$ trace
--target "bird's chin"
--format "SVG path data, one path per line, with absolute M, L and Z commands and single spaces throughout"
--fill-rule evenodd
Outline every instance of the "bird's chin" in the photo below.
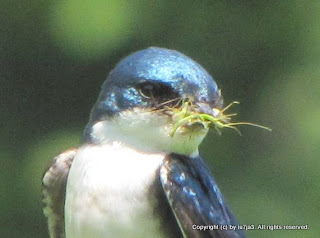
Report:
M 208 132 L 207 128 L 203 127 L 203 125 L 197 123 L 189 126 L 182 126 L 177 129 L 173 136 L 172 135 L 168 138 L 170 138 L 168 146 L 171 149 L 168 151 L 180 154 L 189 155 L 193 154 L 198 151 L 198 147 L 206 136 Z

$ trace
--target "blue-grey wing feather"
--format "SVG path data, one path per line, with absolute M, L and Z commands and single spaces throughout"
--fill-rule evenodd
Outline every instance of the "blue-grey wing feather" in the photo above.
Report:
M 65 200 L 67 179 L 72 162 L 74 157 L 76 153 L 76 149 L 71 149 L 60 154 L 54 158 L 51 164 L 45 172 L 42 180 L 43 208 L 44 213 L 47 218 L 50 238 L 65 238 L 64 208 Z
M 237 222 L 227 206 L 223 197 L 220 191 L 201 157 L 192 158 L 175 154 L 169 154 L 166 158 L 160 170 L 160 176 L 162 185 L 167 198 L 181 229 L 186 237 L 199 237 L 228 238 L 244 238 L 245 236 L 241 230 L 229 230 L 215 229 L 203 231 L 194 229 L 193 225 L 218 225 L 219 229 L 223 225 L 237 225 Z

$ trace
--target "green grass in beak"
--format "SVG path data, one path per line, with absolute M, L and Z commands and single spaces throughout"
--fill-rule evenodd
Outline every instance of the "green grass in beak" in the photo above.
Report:
M 192 100 L 183 99 L 181 107 L 177 108 L 167 108 L 167 110 L 171 112 L 172 118 L 174 123 L 171 131 L 170 132 L 170 136 L 173 137 L 179 128 L 185 126 L 191 126 L 194 124 L 202 124 L 204 128 L 214 127 L 218 134 L 222 134 L 221 133 L 220 129 L 225 128 L 230 128 L 235 130 L 241 135 L 240 130 L 235 126 L 242 125 L 247 125 L 261 128 L 269 131 L 273 131 L 270 128 L 256 124 L 248 122 L 231 122 L 231 118 L 236 115 L 235 113 L 231 114 L 225 114 L 225 111 L 235 104 L 239 104 L 239 102 L 235 101 L 231 103 L 223 109 L 212 108 L 212 114 L 201 113 L 192 102 Z

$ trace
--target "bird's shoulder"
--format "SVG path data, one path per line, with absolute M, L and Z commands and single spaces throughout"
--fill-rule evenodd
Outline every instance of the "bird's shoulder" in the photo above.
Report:
M 53 159 L 48 167 L 45 172 L 42 181 L 43 211 L 48 220 L 49 232 L 51 238 L 61 238 L 65 237 L 64 222 L 64 207 L 66 192 L 66 188 L 67 180 L 70 168 L 73 160 L 78 149 L 70 149 L 61 153 L 54 158 Z

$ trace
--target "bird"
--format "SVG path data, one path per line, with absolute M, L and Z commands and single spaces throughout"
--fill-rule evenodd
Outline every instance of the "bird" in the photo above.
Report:
M 244 238 L 246 234 L 240 229 L 228 229 L 238 224 L 222 194 L 208 167 L 200 155 L 198 148 L 210 129 L 202 123 L 184 123 L 172 133 L 174 125 L 174 116 L 173 109 L 179 109 L 186 98 L 192 99 L 193 110 L 199 113 L 209 113 L 212 108 L 222 108 L 223 102 L 221 92 L 212 76 L 199 64 L 186 55 L 174 50 L 157 47 L 150 47 L 131 54 L 123 59 L 111 70 L 103 84 L 98 98 L 92 109 L 89 121 L 84 130 L 82 142 L 79 147 L 67 150 L 55 157 L 44 174 L 42 182 L 43 210 L 48 222 L 48 229 L 51 238 L 153 237 L 157 238 L 172 237 L 183 237 Z

